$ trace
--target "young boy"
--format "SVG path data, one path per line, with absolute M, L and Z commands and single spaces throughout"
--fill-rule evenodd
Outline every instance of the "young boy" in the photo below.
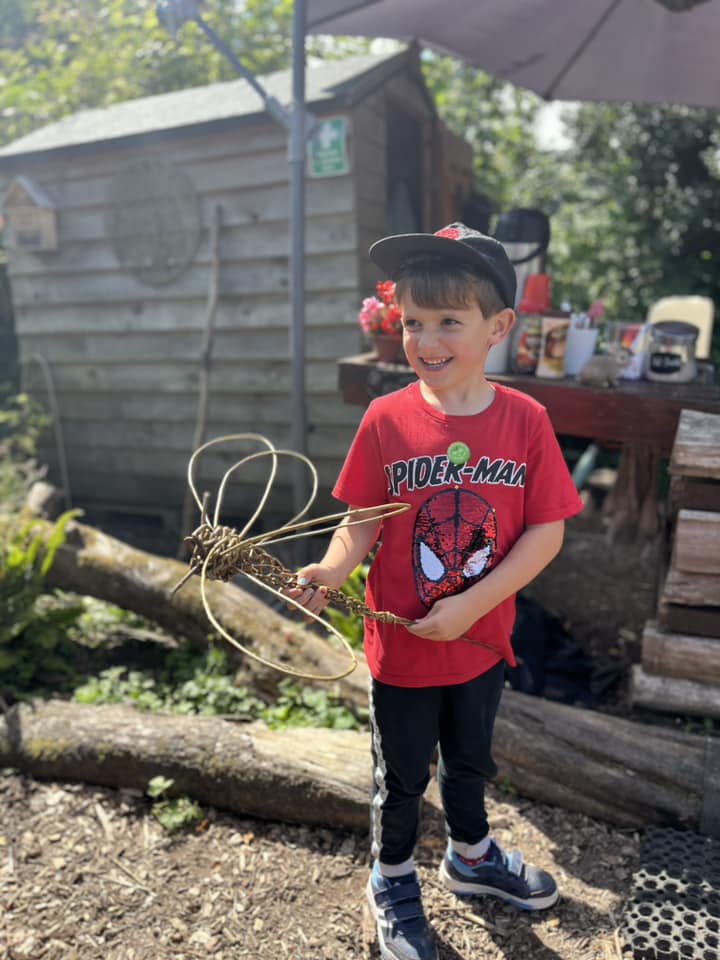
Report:
M 371 246 L 370 257 L 396 284 L 396 297 L 403 314 L 403 345 L 419 381 L 370 403 L 332 493 L 355 508 L 409 501 L 411 509 L 382 522 L 382 539 L 367 581 L 367 604 L 414 620 L 409 627 L 365 621 L 365 652 L 372 677 L 370 697 L 373 762 L 371 837 L 374 862 L 367 889 L 368 903 L 376 921 L 382 956 L 394 960 L 432 960 L 438 956 L 424 914 L 412 856 L 418 829 L 420 800 L 428 782 L 431 759 L 439 746 L 438 779 L 450 842 L 439 872 L 442 883 L 458 894 L 492 894 L 528 911 L 552 906 L 559 895 L 551 875 L 523 863 L 520 853 L 505 854 L 489 836 L 483 787 L 497 772 L 491 756 L 492 729 L 504 682 L 504 662 L 515 665 L 510 639 L 515 613 L 514 596 L 555 557 L 562 544 L 564 520 L 582 508 L 544 407 L 529 397 L 484 377 L 488 349 L 507 336 L 514 322 L 515 271 L 500 243 L 457 222 L 435 233 L 386 237 Z M 293 596 L 313 613 L 326 606 L 326 587 L 339 587 L 375 544 L 381 524 L 342 524 L 333 536 L 323 559 L 300 570 Z

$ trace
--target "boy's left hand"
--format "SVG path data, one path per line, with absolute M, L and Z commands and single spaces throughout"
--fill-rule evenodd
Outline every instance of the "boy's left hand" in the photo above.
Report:
M 472 625 L 485 611 L 478 610 L 477 605 L 469 602 L 467 597 L 461 594 L 447 597 L 437 600 L 425 617 L 406 627 L 409 632 L 424 638 L 440 642 L 446 642 L 460 638 L 469 630 Z

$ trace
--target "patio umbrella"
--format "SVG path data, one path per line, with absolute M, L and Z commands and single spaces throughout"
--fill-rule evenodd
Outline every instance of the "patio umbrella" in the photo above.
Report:
M 498 78 L 534 91 L 546 99 L 682 104 L 720 108 L 720 71 L 717 67 L 720 38 L 720 3 L 715 0 L 364 0 L 307 0 L 309 33 L 413 39 L 477 66 Z

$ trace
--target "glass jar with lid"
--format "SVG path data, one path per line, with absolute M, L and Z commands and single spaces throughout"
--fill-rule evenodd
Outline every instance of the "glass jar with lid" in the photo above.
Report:
M 693 381 L 697 374 L 695 355 L 695 347 L 699 331 L 696 325 L 682 321 L 664 320 L 650 325 L 646 361 L 645 375 L 648 380 L 678 383 L 685 383 Z

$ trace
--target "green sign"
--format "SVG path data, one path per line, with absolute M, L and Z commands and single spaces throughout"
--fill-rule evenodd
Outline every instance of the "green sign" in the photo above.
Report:
M 321 119 L 309 139 L 308 145 L 307 169 L 309 177 L 325 177 L 346 175 L 349 171 L 349 163 L 347 151 L 347 144 L 348 122 L 347 117 L 338 116 Z

